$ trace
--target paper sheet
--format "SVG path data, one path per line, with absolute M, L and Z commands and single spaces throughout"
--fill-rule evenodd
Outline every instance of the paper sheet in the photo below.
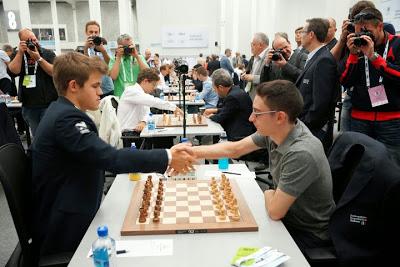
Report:
M 117 257 L 133 257 L 156 256 L 169 256 L 173 255 L 173 239 L 156 239 L 152 240 L 116 240 L 116 251 L 124 250 L 127 252 L 122 254 L 117 254 Z M 90 249 L 87 257 L 90 257 L 92 254 L 92 250 Z

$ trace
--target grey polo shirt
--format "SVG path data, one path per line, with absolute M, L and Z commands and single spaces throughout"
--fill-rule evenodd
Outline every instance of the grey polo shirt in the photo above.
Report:
M 329 239 L 328 230 L 328 225 L 330 217 L 335 207 L 332 194 L 332 181 L 330 168 L 321 143 L 300 120 L 297 120 L 295 127 L 289 134 L 283 143 L 278 146 L 269 138 L 261 135 L 257 132 L 252 135 L 253 142 L 258 146 L 264 148 L 268 148 L 270 161 L 270 167 L 271 173 L 275 187 L 296 198 L 283 220 L 287 224 L 292 227 L 300 230 L 310 232 L 321 239 L 325 240 Z

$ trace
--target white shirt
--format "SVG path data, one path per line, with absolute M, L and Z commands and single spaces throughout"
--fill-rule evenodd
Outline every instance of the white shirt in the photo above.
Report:
M 9 57 L 4 50 L 0 50 L 0 79 L 7 78 L 7 79 L 11 79 L 7 72 L 7 67 L 8 66 L 5 64 L 10 62 L 10 58 Z
M 140 85 L 137 82 L 135 85 L 126 87 L 120 99 L 118 109 L 117 116 L 122 130 L 133 130 L 139 122 L 143 121 L 147 123 L 147 118 L 150 111 L 150 107 L 158 108 L 158 109 L 174 111 L 176 109 L 176 105 L 171 103 L 167 101 L 162 100 L 146 93 L 144 91 Z
M 160 82 L 157 87 L 158 89 L 162 90 L 162 91 L 170 89 L 168 88 L 170 87 L 166 85 L 164 77 L 162 73 L 160 72 L 159 76 L 160 78 Z
M 259 84 L 260 80 L 260 76 L 262 68 L 263 65 L 264 67 L 264 61 L 266 54 L 268 51 L 269 50 L 268 47 L 262 51 L 258 56 L 254 56 L 253 67 L 252 65 L 251 73 L 253 76 L 253 81 L 251 81 L 255 84 Z
M 307 64 L 318 51 L 320 49 L 324 46 L 325 46 L 324 44 L 322 45 L 319 47 L 318 47 L 309 53 L 305 64 L 306 66 Z

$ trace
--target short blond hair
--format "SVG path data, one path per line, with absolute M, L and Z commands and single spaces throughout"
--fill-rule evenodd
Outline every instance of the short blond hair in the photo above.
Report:
M 89 79 L 90 74 L 97 72 L 104 75 L 107 74 L 108 70 L 107 65 L 98 57 L 89 57 L 77 52 L 69 52 L 56 57 L 54 62 L 53 69 L 53 81 L 59 95 L 65 95 L 70 81 L 75 80 L 79 86 L 83 86 L 85 82 Z

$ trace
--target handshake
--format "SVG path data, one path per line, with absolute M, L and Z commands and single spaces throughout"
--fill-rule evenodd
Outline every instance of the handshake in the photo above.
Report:
M 193 164 L 196 162 L 197 158 L 196 154 L 194 149 L 190 143 L 181 143 L 174 146 L 170 149 L 172 157 L 171 163 L 170 163 L 168 171 L 169 173 L 174 175 L 179 173 L 183 173 L 184 174 L 188 172 L 193 170 Z

